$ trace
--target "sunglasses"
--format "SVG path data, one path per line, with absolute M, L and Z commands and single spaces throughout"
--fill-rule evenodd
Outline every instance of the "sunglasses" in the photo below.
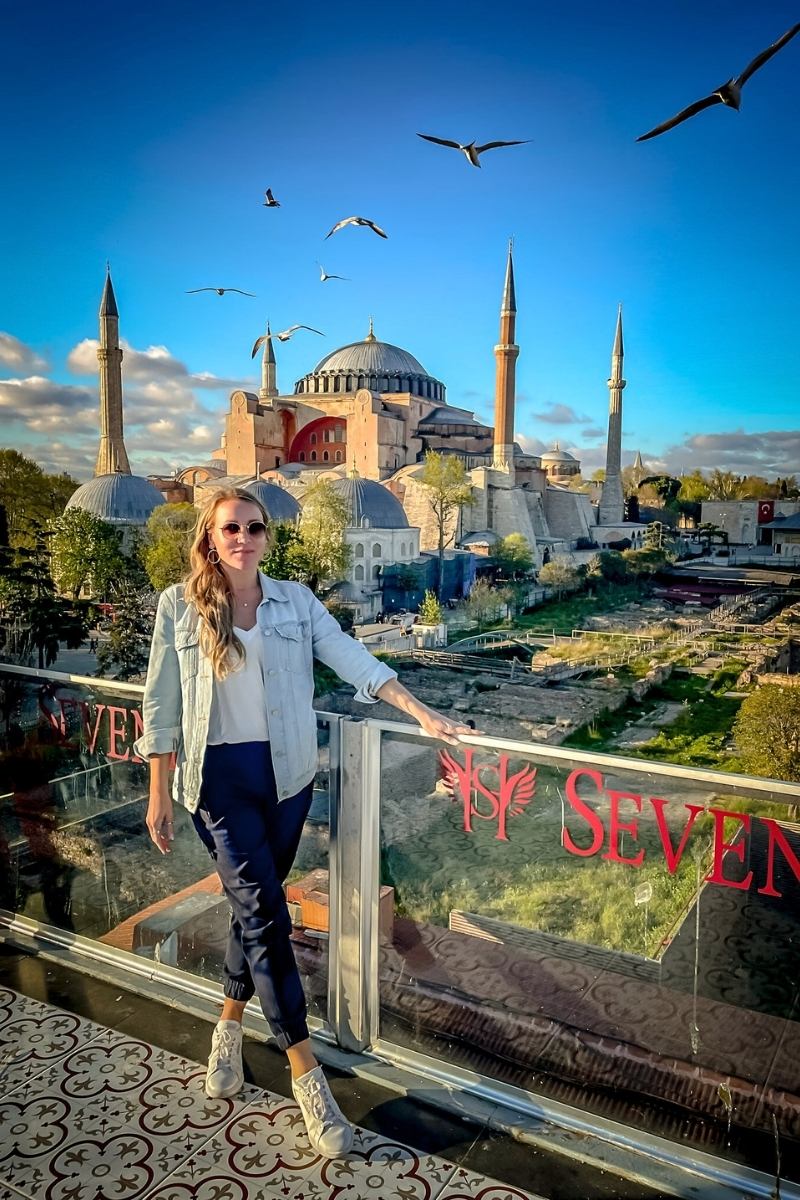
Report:
M 221 531 L 225 537 L 231 539 L 237 537 L 243 528 L 250 537 L 254 538 L 262 536 L 266 533 L 267 526 L 262 520 L 253 520 L 244 525 L 235 521 L 231 521 L 227 522 L 221 526 Z

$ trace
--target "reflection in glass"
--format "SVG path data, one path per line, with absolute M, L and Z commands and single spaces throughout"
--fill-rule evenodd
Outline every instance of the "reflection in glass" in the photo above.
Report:
M 148 789 L 147 765 L 135 757 L 132 744 L 141 732 L 141 689 L 99 680 L 91 685 L 57 678 L 36 677 L 0 670 L 0 908 L 217 981 L 221 976 L 230 912 L 215 871 L 186 811 L 176 804 L 173 853 L 162 857 L 151 843 L 144 822 Z M 327 726 L 320 728 L 320 762 L 313 802 L 290 883 L 317 869 L 316 890 L 327 889 L 329 783 Z M 327 986 L 327 924 L 318 919 L 313 928 L 302 905 L 294 904 L 295 946 L 312 1016 L 325 1018 Z
M 381 781 L 381 884 L 393 890 L 393 922 L 380 947 L 381 1036 L 534 1090 L 543 1086 L 583 1107 L 605 1093 L 631 1101 L 622 1118 L 641 1120 L 641 1099 L 683 1108 L 702 1121 L 720 1122 L 724 1142 L 729 1115 L 734 1129 L 771 1131 L 774 1112 L 781 1136 L 793 1135 L 800 1117 L 800 837 L 786 803 L 740 793 L 732 777 L 729 792 L 702 780 L 652 773 L 645 762 L 632 768 L 549 759 L 532 748 L 525 758 L 464 746 L 439 750 L 410 736 L 383 733 Z

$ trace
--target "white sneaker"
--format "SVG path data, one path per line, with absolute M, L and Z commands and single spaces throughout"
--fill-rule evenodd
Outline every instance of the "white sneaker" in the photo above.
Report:
M 226 1098 L 237 1094 L 244 1086 L 244 1076 L 242 1062 L 242 1027 L 239 1022 L 232 1020 L 220 1020 L 213 1031 L 211 1049 L 205 1083 L 205 1094 L 211 1098 Z
M 292 1081 L 293 1094 L 301 1110 L 312 1147 L 321 1155 L 327 1158 L 334 1158 L 348 1152 L 352 1146 L 354 1134 L 353 1127 L 338 1107 L 323 1073 L 322 1067 L 318 1065 L 311 1071 Z

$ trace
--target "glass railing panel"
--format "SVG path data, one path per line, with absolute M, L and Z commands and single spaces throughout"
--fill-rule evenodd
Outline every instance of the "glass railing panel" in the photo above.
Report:
M 682 1137 L 769 1170 L 777 1130 L 786 1171 L 800 1124 L 800 829 L 796 817 L 800 788 L 636 762 L 517 744 L 445 747 L 389 726 L 381 739 L 379 954 L 381 1039 L 484 1074 L 673 1136 L 679 1125 Z
M 141 732 L 142 688 L 101 680 L 78 680 L 65 676 L 19 673 L 0 666 L 0 909 L 217 982 L 221 979 L 230 912 L 212 861 L 184 808 L 175 805 L 175 837 L 170 855 L 162 856 L 150 841 L 144 822 L 148 788 L 148 767 L 134 755 L 133 743 Z M 328 965 L 327 883 L 330 780 L 336 781 L 336 720 L 319 716 L 320 758 L 312 805 L 287 889 L 294 928 L 293 939 L 311 1015 L 326 1021 Z

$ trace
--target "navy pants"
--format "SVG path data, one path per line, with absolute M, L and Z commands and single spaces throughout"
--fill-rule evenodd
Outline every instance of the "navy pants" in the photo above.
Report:
M 193 818 L 195 826 L 212 857 L 233 912 L 224 966 L 224 993 L 232 999 L 246 1001 L 257 993 L 265 1016 L 280 1047 L 284 1049 L 308 1037 L 306 1003 L 290 940 L 291 922 L 282 886 L 295 858 L 312 797 L 313 782 L 295 796 L 278 802 L 268 741 L 207 746 L 205 755 L 199 807 Z

